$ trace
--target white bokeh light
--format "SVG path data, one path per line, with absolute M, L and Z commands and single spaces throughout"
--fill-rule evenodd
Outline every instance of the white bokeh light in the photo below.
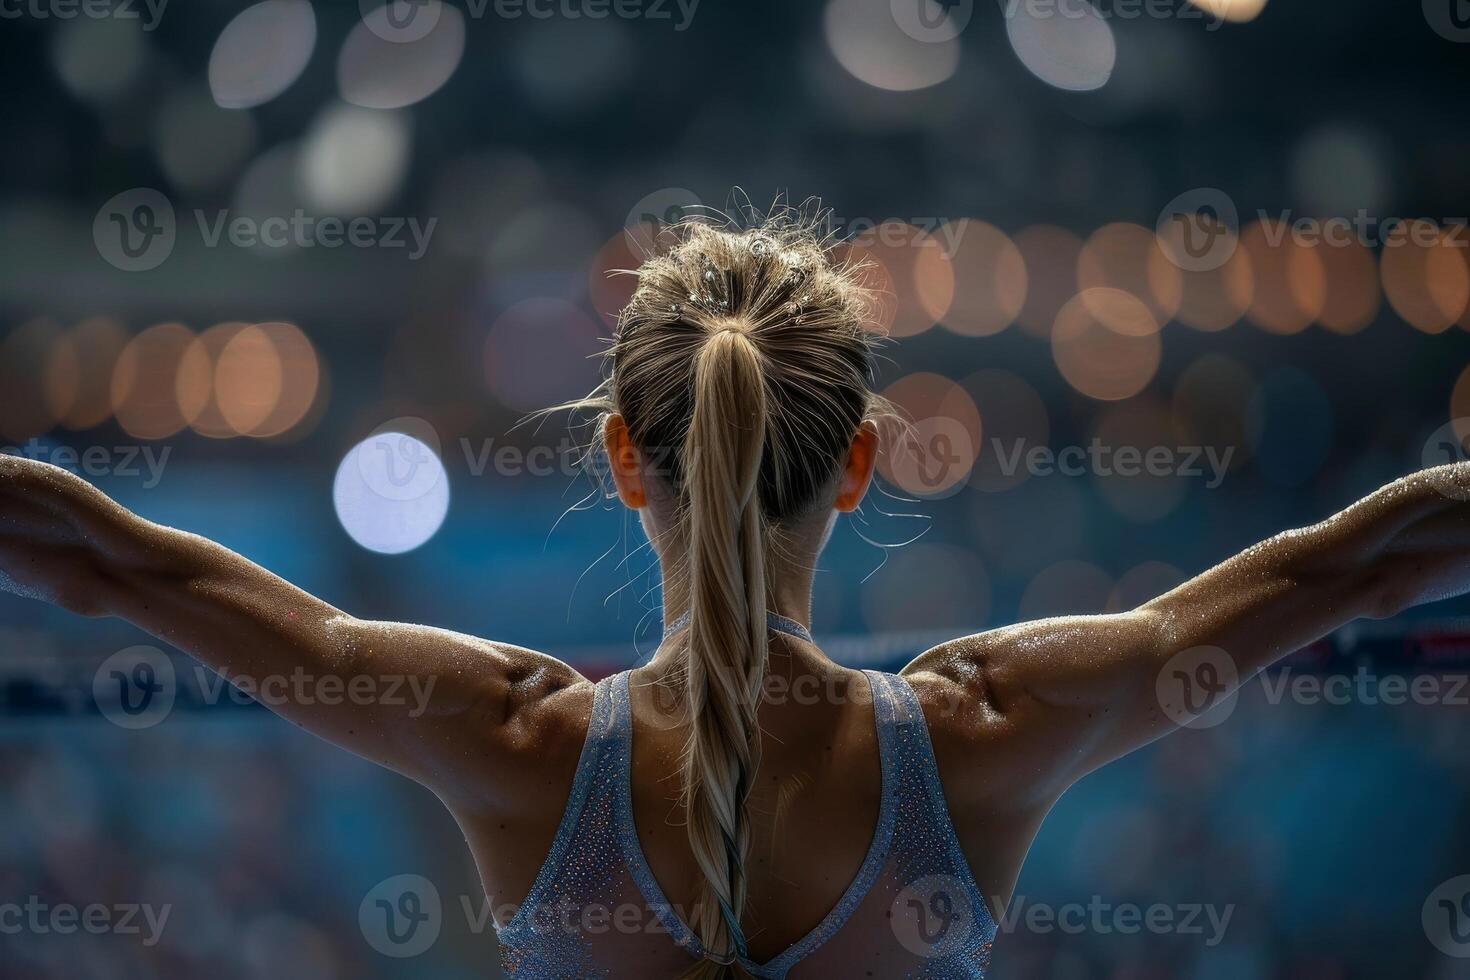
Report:
M 1007 36 L 1016 55 L 1030 72 L 1054 87 L 1069 91 L 1091 91 L 1103 87 L 1111 77 L 1116 61 L 1116 44 L 1111 26 L 1087 0 L 1019 0 L 1005 6 Z
M 463 16 L 456 7 L 429 0 L 411 13 L 412 23 L 428 29 L 399 37 L 386 4 L 367 13 L 350 32 L 340 52 L 337 69 L 339 92 L 345 101 L 368 108 L 387 109 L 401 108 L 425 99 L 444 85 L 457 69 L 464 52 L 466 30 Z
M 363 214 L 374 210 L 393 197 L 405 175 L 408 162 L 411 127 L 409 116 L 339 104 L 326 108 L 312 124 L 303 143 L 298 180 L 308 207 L 334 214 Z
M 373 552 L 396 555 L 412 550 L 429 541 L 442 525 L 448 510 L 450 496 L 448 475 L 437 453 L 424 440 L 404 433 L 385 429 L 377 431 L 352 448 L 338 467 L 333 488 L 334 507 L 341 526 L 356 543 Z
M 960 46 L 958 38 L 947 34 L 921 40 L 904 31 L 888 0 L 829 0 L 824 17 L 824 30 L 828 46 L 836 60 L 853 76 L 874 87 L 891 91 L 912 91 L 937 85 L 953 76 L 959 66 Z
M 208 70 L 209 85 L 216 103 L 224 108 L 247 108 L 265 103 L 282 93 L 299 77 L 309 61 L 316 39 L 316 21 L 312 6 L 305 0 L 266 0 L 242 11 L 225 28 L 217 40 L 211 53 Z

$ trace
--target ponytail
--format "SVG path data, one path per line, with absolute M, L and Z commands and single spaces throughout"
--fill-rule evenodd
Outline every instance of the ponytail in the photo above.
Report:
M 746 803 L 759 760 L 757 712 L 764 683 L 768 650 L 764 520 L 758 488 L 767 427 L 767 398 L 762 356 L 745 330 L 725 324 L 708 336 L 694 362 L 692 415 L 684 451 L 689 561 L 689 618 L 686 694 L 691 726 L 682 771 L 690 846 L 706 881 L 693 908 L 692 926 L 710 956 L 687 975 L 704 980 L 746 975 L 736 961 L 747 954 L 740 920 L 747 896 L 745 864 L 750 840 Z

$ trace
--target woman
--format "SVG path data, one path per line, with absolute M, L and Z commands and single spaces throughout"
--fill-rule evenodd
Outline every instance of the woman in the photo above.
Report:
M 662 565 L 665 638 L 648 664 L 593 684 L 548 655 L 427 627 L 356 620 L 204 538 L 141 520 L 74 476 L 44 464 L 0 456 L 0 570 L 10 588 L 86 615 L 118 615 L 220 670 L 257 678 L 296 672 L 343 679 L 406 675 L 434 685 L 427 713 L 387 704 L 279 704 L 279 714 L 325 738 L 427 785 L 449 806 L 466 835 L 497 915 L 506 972 L 531 977 L 979 977 L 1026 851 L 1046 811 L 1076 779 L 1172 730 L 1257 670 L 1359 616 L 1388 617 L 1413 604 L 1470 590 L 1470 469 L 1443 466 L 1396 482 L 1322 523 L 1273 537 L 1131 612 L 1028 623 L 953 640 L 926 652 L 896 675 L 847 669 L 827 658 L 807 633 L 813 569 L 838 513 L 857 508 L 872 478 L 882 407 L 872 393 L 867 299 L 854 269 L 838 264 L 805 228 L 776 222 L 749 232 L 688 225 L 668 252 L 645 263 L 620 322 L 598 408 L 612 476 L 623 504 L 637 511 Z

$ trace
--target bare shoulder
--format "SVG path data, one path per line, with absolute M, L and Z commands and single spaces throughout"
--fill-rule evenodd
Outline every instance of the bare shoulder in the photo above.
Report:
M 571 666 L 551 656 L 514 645 L 465 638 L 477 648 L 475 659 L 449 668 L 463 675 L 451 686 L 461 688 L 461 694 L 444 699 L 445 708 L 457 716 L 453 727 L 460 744 L 449 751 L 461 760 L 448 775 L 454 782 L 448 789 L 459 805 L 475 809 L 536 809 L 543 788 L 555 796 L 575 768 L 592 711 L 594 685 Z
M 1037 739 L 1028 697 L 1008 680 L 1012 658 L 1005 630 L 954 639 L 928 650 L 901 671 L 915 692 L 923 709 L 948 802 L 952 808 L 973 813 L 994 813 L 1006 810 L 1028 811 L 1051 802 L 1049 787 L 1038 786 L 1035 776 L 1046 768 L 1037 755 L 1048 751 L 1044 738 Z

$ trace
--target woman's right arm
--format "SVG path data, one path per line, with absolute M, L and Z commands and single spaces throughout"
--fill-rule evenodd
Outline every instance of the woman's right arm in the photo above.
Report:
M 125 509 L 79 477 L 47 464 L 0 454 L 0 587 L 89 616 L 118 616 L 197 658 L 226 677 L 270 684 L 283 695 L 266 702 L 275 712 L 325 739 L 452 795 L 516 792 L 510 762 L 566 712 L 552 711 L 557 694 L 586 682 L 574 670 L 555 659 L 524 649 L 425 626 L 357 620 L 222 546 L 197 535 L 152 523 Z

